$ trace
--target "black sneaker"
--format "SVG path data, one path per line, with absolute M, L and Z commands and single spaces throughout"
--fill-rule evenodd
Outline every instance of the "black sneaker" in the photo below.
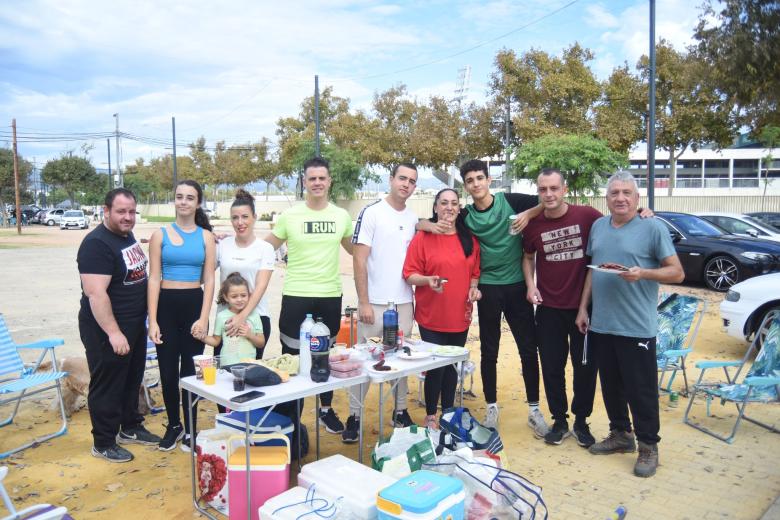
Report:
M 106 460 L 113 463 L 122 463 L 132 461 L 134 458 L 133 454 L 127 450 L 115 444 L 109 448 L 99 449 L 93 446 L 91 450 L 92 456 L 105 459 Z
M 553 426 L 550 430 L 544 437 L 544 439 L 547 444 L 560 445 L 566 437 L 567 437 L 571 434 L 566 419 L 560 420 L 555 419 Z
M 578 445 L 588 449 L 591 446 L 596 443 L 594 436 L 591 434 L 588 423 L 583 422 L 580 424 L 575 422 L 573 429 L 573 435 L 576 440 Z
M 185 434 L 181 441 L 180 448 L 182 452 L 189 453 L 191 450 L 191 436 L 187 434 Z M 196 436 L 197 438 L 197 433 Z
M 117 444 L 131 444 L 154 445 L 158 445 L 162 439 L 158 436 L 149 432 L 142 424 L 135 427 L 121 430 L 117 436 Z
M 340 420 L 332 408 L 330 408 L 324 412 L 320 409 L 319 420 L 320 424 L 324 426 L 327 432 L 331 433 L 336 434 L 340 433 L 344 431 L 344 424 Z
M 159 442 L 158 449 L 162 451 L 170 451 L 175 449 L 177 442 L 182 439 L 185 433 L 182 424 L 176 425 L 167 425 L 165 434 L 161 441 Z
M 360 420 L 358 416 L 352 415 L 347 419 L 346 427 L 342 433 L 342 442 L 347 443 L 353 443 L 357 442 L 359 438 L 359 434 Z
M 399 412 L 394 413 L 394 427 L 402 428 L 411 426 L 415 424 L 411 417 L 406 409 Z

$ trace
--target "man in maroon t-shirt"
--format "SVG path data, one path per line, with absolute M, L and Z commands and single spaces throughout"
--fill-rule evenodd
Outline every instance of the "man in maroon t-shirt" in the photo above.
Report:
M 535 315 L 543 380 L 549 408 L 555 423 L 545 438 L 546 443 L 559 445 L 569 434 L 565 370 L 568 355 L 572 358 L 574 395 L 571 408 L 575 416 L 573 433 L 579 445 L 587 448 L 595 442 L 585 421 L 592 411 L 596 385 L 597 365 L 591 352 L 584 358 L 584 337 L 575 325 L 575 321 L 589 260 L 585 253 L 591 226 L 602 214 L 592 207 L 567 204 L 564 200 L 567 189 L 563 175 L 556 169 L 544 169 L 537 178 L 537 188 L 540 200 L 544 208 L 543 213 L 530 221 L 523 233 L 523 268 L 527 285 L 527 300 L 537 306 Z

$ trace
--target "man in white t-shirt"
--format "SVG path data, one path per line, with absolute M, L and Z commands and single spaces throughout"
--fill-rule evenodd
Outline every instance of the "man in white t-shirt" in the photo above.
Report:
M 402 276 L 402 269 L 408 246 L 414 236 L 418 217 L 405 203 L 416 189 L 417 169 L 413 164 L 399 164 L 392 171 L 389 179 L 390 189 L 388 196 L 365 207 L 358 217 L 352 239 L 354 276 L 358 299 L 359 320 L 357 330 L 357 340 L 363 342 L 367 337 L 382 336 L 383 314 L 389 302 L 395 303 L 399 317 L 399 329 L 407 337 L 411 332 L 413 321 L 413 292 Z M 413 422 L 407 411 L 407 378 L 398 379 L 393 417 L 396 428 L 410 426 Z M 342 438 L 346 444 L 358 441 L 360 409 L 352 406 Z M 353 395 L 360 390 L 364 398 L 369 384 L 349 388 Z M 357 402 L 353 397 L 350 402 Z

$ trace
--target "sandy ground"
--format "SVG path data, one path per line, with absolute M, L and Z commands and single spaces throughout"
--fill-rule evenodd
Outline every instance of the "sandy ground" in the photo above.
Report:
M 543 487 L 551 518 L 605 518 L 619 503 L 628 506 L 630 518 L 759 518 L 780 493 L 780 437 L 748 423 L 742 425 L 734 445 L 726 445 L 681 423 L 687 400 L 682 397 L 679 408 L 670 408 L 666 396 L 661 396 L 661 465 L 656 477 L 645 480 L 632 477 L 635 454 L 593 457 L 571 439 L 554 448 L 534 439 L 526 423 L 526 408 L 518 357 L 511 337 L 505 329 L 500 357 L 499 400 L 502 410 L 500 429 L 512 469 Z M 1 462 L 11 468 L 5 483 L 18 508 L 44 502 L 67 506 L 74 518 L 190 518 L 197 516 L 191 506 L 189 457 L 180 451 L 165 453 L 146 447 L 131 447 L 137 459 L 128 464 L 112 465 L 90 457 L 90 419 L 85 409 L 73 415 L 67 434 Z M 65 346 L 58 349 L 58 356 L 83 356 L 76 320 L 80 292 L 75 260 L 78 245 L 85 232 L 33 226 L 17 237 L 15 230 L 0 229 L 0 308 L 15 340 L 19 343 L 52 336 L 65 338 Z M 739 359 L 745 351 L 745 343 L 728 336 L 721 330 L 717 313 L 721 295 L 696 287 L 682 287 L 675 290 L 693 293 L 711 302 L 688 365 L 702 359 Z M 57 417 L 44 397 L 25 409 L 14 424 L 1 430 L 0 450 L 55 427 Z M 377 435 L 377 395 L 374 387 L 367 398 L 366 458 Z M 342 445 L 339 437 L 322 432 L 322 456 L 340 452 L 355 458 L 357 447 Z M 350 260 L 344 255 L 341 272 L 344 280 L 344 305 L 356 303 Z M 590 426 L 598 439 L 607 433 L 607 421 L 599 392 Z M 272 314 L 278 317 L 284 269 L 275 272 L 270 288 Z M 725 429 L 733 409 L 714 404 L 710 423 Z M 425 411 L 416 403 L 417 385 L 413 378 L 410 382 L 410 414 L 420 422 Z M 199 419 L 201 428 L 211 427 L 216 407 L 205 403 Z M 162 434 L 165 414 L 147 417 L 148 429 Z M 777 408 L 756 409 L 756 417 L 778 423 Z M 344 420 L 347 414 L 347 399 L 342 391 L 336 395 L 335 406 Z M 481 417 L 485 405 L 480 397 L 468 399 L 465 404 Z M 469 333 L 473 359 L 479 360 L 476 324 Z M 275 322 L 267 356 L 279 351 L 278 333 Z M 135 235 L 147 238 L 157 224 L 139 224 Z M 312 432 L 312 400 L 308 400 L 305 417 Z M 481 397 L 481 381 L 474 380 L 474 391 Z M 699 372 L 691 367 L 690 378 L 695 379 Z M 3 407 L 0 414 L 10 414 L 10 407 Z

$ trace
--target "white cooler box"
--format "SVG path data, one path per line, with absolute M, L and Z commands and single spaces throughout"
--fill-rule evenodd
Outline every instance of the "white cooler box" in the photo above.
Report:
M 278 495 L 267 500 L 258 510 L 258 516 L 260 520 L 296 520 L 300 518 L 310 519 L 331 518 L 333 513 L 336 501 L 332 497 L 328 497 L 318 492 L 311 492 L 306 488 L 298 486 L 290 489 Z
M 341 455 L 337 454 L 303 466 L 298 476 L 298 485 L 306 491 L 313 484 L 315 496 L 323 496 L 335 499 L 342 497 L 343 507 L 348 508 L 354 517 L 361 520 L 372 520 L 377 518 L 377 512 L 376 501 L 379 491 L 395 483 L 396 479 L 384 474 Z

